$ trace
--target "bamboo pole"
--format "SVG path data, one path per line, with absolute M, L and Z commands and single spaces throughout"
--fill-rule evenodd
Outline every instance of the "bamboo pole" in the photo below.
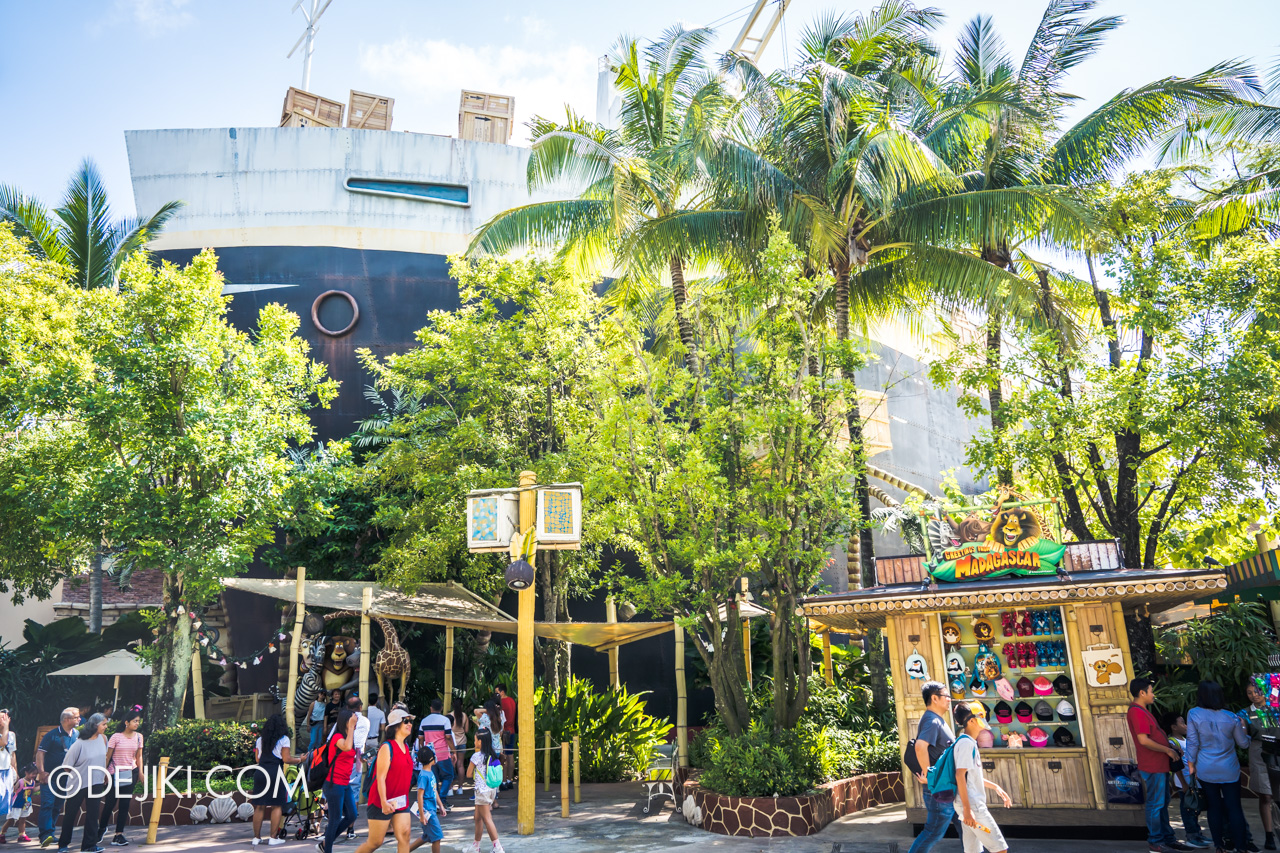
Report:
M 544 793 L 550 792 L 551 774 L 551 758 L 552 746 L 551 733 L 549 730 L 544 732 L 544 760 L 543 787 Z
M 520 768 L 532 768 L 536 766 L 536 739 L 534 712 L 534 618 L 535 596 L 534 587 L 518 592 L 517 659 L 517 763 Z M 521 471 L 519 479 L 519 516 L 522 536 L 536 526 L 536 475 L 531 471 Z M 518 786 L 517 832 L 521 835 L 532 835 L 535 825 L 535 785 L 531 779 L 529 784 Z
M 567 819 L 570 815 L 569 792 L 569 750 L 570 746 L 569 742 L 561 742 L 560 746 L 561 760 L 561 816 Z
M 828 686 L 834 686 L 834 677 L 832 665 L 832 653 L 831 648 L 830 629 L 822 631 L 823 661 L 823 668 L 825 681 Z
M 576 805 L 581 802 L 580 779 L 580 735 L 574 735 L 572 741 L 573 801 Z
M 289 672 L 287 691 L 285 697 L 285 717 L 287 722 L 292 724 L 295 718 L 295 694 L 298 678 L 299 661 L 298 656 L 302 649 L 302 635 L 305 612 L 305 567 L 299 567 L 297 571 L 295 601 L 295 620 L 290 649 Z M 295 735 L 294 749 L 299 746 L 301 733 Z
M 203 681 L 202 664 L 200 649 L 198 645 L 192 654 L 192 669 L 193 713 L 196 720 L 205 720 Z
M 447 626 L 445 635 L 446 645 L 444 668 L 444 698 L 446 710 L 451 709 L 453 702 L 453 670 L 454 648 L 454 630 L 453 626 Z
M 675 645 L 675 662 L 677 699 L 676 720 L 677 742 L 680 766 L 689 767 L 688 744 L 687 708 L 687 696 L 685 670 L 685 649 L 684 630 L 677 622 L 674 627 Z
M 753 688 L 751 641 L 749 619 L 743 617 L 742 622 L 742 631 L 745 663 L 748 686 Z
M 369 613 L 372 603 L 372 591 L 371 587 L 365 587 L 362 592 L 362 601 L 360 634 L 359 687 L 359 695 L 362 702 L 367 702 L 366 698 L 369 694 L 370 661 L 372 657 L 370 619 Z
M 163 798 L 162 794 L 163 782 L 170 760 L 170 756 L 162 756 L 156 770 L 157 778 L 157 783 L 147 830 L 146 843 L 151 846 L 157 842 L 157 833 L 163 806 Z
M 611 689 L 616 690 L 620 689 L 619 668 L 619 649 L 615 646 L 607 650 L 610 682 Z M 612 594 L 606 596 L 606 622 L 612 624 L 617 622 L 616 603 L 614 598 Z

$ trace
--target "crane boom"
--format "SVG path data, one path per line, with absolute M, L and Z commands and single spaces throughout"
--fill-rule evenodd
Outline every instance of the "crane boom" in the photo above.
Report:
M 741 54 L 753 62 L 758 62 L 766 47 L 777 28 L 791 0 L 757 0 L 732 46 L 733 51 Z M 771 4 L 775 5 L 772 13 L 765 22 L 765 7 Z

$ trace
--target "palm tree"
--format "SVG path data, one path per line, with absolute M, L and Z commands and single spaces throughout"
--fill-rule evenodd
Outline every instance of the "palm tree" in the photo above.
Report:
M 778 211 L 794 242 L 806 251 L 815 269 L 829 269 L 835 282 L 831 296 L 838 339 L 849 340 L 851 323 L 905 310 L 924 301 L 975 306 L 1009 303 L 1008 310 L 1021 313 L 1034 296 L 1023 280 L 954 247 L 981 239 L 977 223 L 996 223 L 1009 234 L 1047 230 L 1058 235 L 1078 233 L 1081 216 L 1075 204 L 1059 195 L 1016 188 L 968 188 L 911 130 L 908 123 L 935 99 L 936 52 L 927 37 L 940 16 L 901 0 L 889 0 L 863 16 L 825 16 L 804 33 L 799 66 L 763 87 L 758 69 L 737 57 L 725 64 L 752 91 L 774 92 L 774 107 L 760 110 L 765 119 L 756 140 L 745 144 L 725 139 L 711 165 L 721 191 L 749 209 L 760 204 Z M 869 486 L 864 473 L 857 484 L 863 522 L 858 538 L 859 572 L 863 585 L 875 584 Z M 860 412 L 848 406 L 848 429 L 854 446 L 862 447 Z M 853 379 L 852 364 L 845 366 L 846 379 Z
M 63 264 L 69 268 L 77 285 L 86 289 L 116 286 L 118 272 L 125 259 L 146 245 L 182 205 L 179 201 L 168 202 L 146 219 L 113 220 L 105 188 L 95 165 L 87 157 L 69 181 L 60 206 L 51 212 L 37 199 L 9 185 L 0 185 L 0 222 L 9 223 L 17 236 L 29 239 L 32 251 L 39 257 Z M 104 548 L 99 544 L 91 558 L 89 630 L 94 633 L 101 632 Z M 121 575 L 122 582 L 127 584 L 128 572 Z
M 1063 88 L 1066 74 L 1095 53 L 1109 33 L 1123 22 L 1116 15 L 1089 19 L 1097 0 L 1051 0 L 1019 64 L 1015 64 L 987 16 L 977 16 L 964 28 L 957 46 L 955 72 L 933 114 L 919 124 L 924 140 L 972 189 L 997 190 L 1016 188 L 1033 195 L 1052 195 L 1111 177 L 1132 157 L 1194 109 L 1238 103 L 1248 89 L 1247 68 L 1227 62 L 1190 78 L 1169 77 L 1120 93 L 1070 127 L 1061 127 L 1067 107 L 1077 99 Z M 985 216 L 980 223 L 982 239 L 971 244 L 971 251 L 987 263 L 1016 274 L 1020 267 L 1035 276 L 1040 294 L 1032 303 L 1034 322 L 1056 328 L 1065 326 L 1063 306 L 1050 285 L 1050 267 L 1024 254 L 1028 243 L 1082 245 L 1069 234 L 1046 234 L 1024 229 L 1020 237 Z M 987 365 L 995 376 L 988 388 L 992 430 L 998 436 L 1005 432 L 999 371 L 1003 329 L 1009 319 L 996 303 L 987 311 Z M 1000 484 L 1012 485 L 1012 468 L 1002 464 L 997 471 Z
M 735 212 L 713 208 L 698 153 L 711 128 L 718 126 L 732 103 L 702 57 L 713 31 L 676 26 L 643 50 L 634 38 L 623 37 L 609 57 L 622 98 L 618 129 L 603 127 L 570 112 L 565 123 L 536 119 L 527 180 L 531 191 L 566 180 L 583 186 L 578 198 L 529 204 L 500 213 L 479 229 L 468 251 L 500 254 L 521 247 L 559 247 L 576 270 L 597 273 L 620 271 L 623 282 L 669 277 L 677 330 L 690 369 L 697 371 L 697 347 L 690 318 L 686 274 L 690 267 L 716 261 L 743 242 L 733 234 L 742 221 Z

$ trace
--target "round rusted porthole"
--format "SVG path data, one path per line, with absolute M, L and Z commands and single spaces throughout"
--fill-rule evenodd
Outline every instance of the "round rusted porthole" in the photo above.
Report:
M 355 298 L 349 293 L 339 290 L 329 290 L 319 295 L 314 301 L 311 308 L 311 318 L 314 326 L 325 335 L 336 337 L 344 335 L 354 327 L 359 318 L 359 309 Z M 339 296 L 346 299 L 352 310 L 352 317 L 349 323 L 341 329 L 336 331 L 328 329 L 319 320 L 319 309 L 323 301 L 332 296 Z

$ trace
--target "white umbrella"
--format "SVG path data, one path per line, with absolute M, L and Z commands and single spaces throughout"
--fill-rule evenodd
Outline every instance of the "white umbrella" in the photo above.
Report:
M 127 650 L 117 650 L 98 658 L 50 673 L 51 676 L 114 676 L 115 696 L 113 700 L 113 708 L 118 702 L 118 691 L 121 676 L 150 676 L 152 672 L 150 667 L 140 662 L 134 654 Z

